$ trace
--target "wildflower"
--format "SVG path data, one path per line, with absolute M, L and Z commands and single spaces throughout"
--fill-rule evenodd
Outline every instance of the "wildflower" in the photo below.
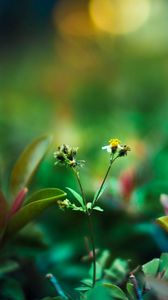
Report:
M 121 146 L 121 149 L 119 151 L 118 157 L 119 155 L 119 157 L 124 156 L 126 156 L 128 151 L 131 151 L 131 148 L 127 145 Z
M 122 145 L 119 139 L 110 139 L 109 141 L 109 145 L 105 146 L 102 147 L 103 150 L 108 150 L 106 151 L 112 154 L 115 154 L 116 153 L 118 157 L 124 156 L 128 154 L 126 153 L 131 150 L 129 146 L 127 145 Z
M 71 206 L 71 202 L 67 199 L 66 199 L 62 201 L 60 200 L 58 200 L 57 203 L 60 209 L 63 210 L 70 207 Z
M 62 144 L 64 145 L 59 146 L 57 151 L 55 152 L 54 153 L 54 157 L 56 160 L 56 164 L 60 163 L 60 164 L 72 167 L 76 167 L 78 165 L 82 165 L 83 161 L 79 161 L 79 162 L 76 161 L 76 157 L 78 149 L 79 148 L 71 147 L 68 145 Z
M 120 150 L 121 145 L 120 145 L 121 143 L 119 139 L 110 139 L 109 141 L 109 145 L 103 146 L 102 148 L 103 150 L 107 150 L 107 152 L 111 153 L 115 153 L 119 148 Z
M 121 143 L 122 142 L 118 139 L 111 139 L 110 138 L 109 143 L 112 148 L 117 148 Z

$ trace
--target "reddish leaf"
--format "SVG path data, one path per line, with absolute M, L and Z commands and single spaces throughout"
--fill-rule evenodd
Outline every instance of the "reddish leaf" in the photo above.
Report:
M 8 211 L 8 205 L 6 200 L 1 190 L 0 191 L 0 236 L 3 231 L 5 227 L 7 219 Z
M 26 195 L 28 191 L 28 190 L 26 187 L 24 188 L 19 192 L 14 201 L 11 208 L 10 212 L 10 216 L 17 212 L 21 207 L 25 198 Z
M 38 166 L 45 154 L 51 142 L 51 137 L 49 136 L 44 136 L 39 138 L 33 142 L 25 149 L 19 158 L 14 167 L 11 176 L 10 185 L 10 189 L 13 196 L 16 196 L 19 192 L 20 190 L 26 186 L 27 186 Z

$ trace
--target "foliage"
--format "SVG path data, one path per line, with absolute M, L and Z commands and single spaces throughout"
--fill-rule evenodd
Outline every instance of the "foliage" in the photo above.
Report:
M 11 173 L 10 186 L 10 198 L 13 201 L 8 201 L 1 190 L 0 195 L 0 206 L 1 210 L 0 221 L 0 232 L 2 253 L 0 270 L 0 274 L 2 279 L 1 286 L 2 296 L 15 300 L 24 300 L 25 298 L 20 283 L 10 277 L 5 282 L 5 275 L 15 272 L 20 268 L 19 261 L 8 258 L 8 249 L 6 256 L 3 252 L 3 248 L 6 247 L 6 243 L 11 241 L 16 234 L 27 225 L 29 225 L 29 231 L 31 228 L 30 223 L 48 208 L 56 205 L 58 200 L 62 199 L 66 199 L 66 193 L 59 189 L 53 188 L 42 189 L 32 194 L 25 200 L 28 191 L 27 186 L 29 182 L 36 170 L 42 158 L 48 149 L 51 140 L 47 135 L 36 140 L 29 146 L 26 149 L 22 154 L 16 163 Z M 40 230 L 33 226 L 31 234 L 28 235 L 24 229 L 23 233 L 19 236 L 22 241 L 22 246 L 23 248 L 26 240 L 31 244 L 31 249 L 36 242 L 36 247 L 40 246 L 41 249 L 45 244 L 43 242 L 43 237 Z M 14 246 L 19 248 L 19 244 Z M 22 238 L 22 234 L 25 239 Z M 33 241 L 34 237 L 36 241 Z M 13 294 L 12 290 L 15 291 Z
M 79 186 L 79 192 L 72 188 L 66 188 L 70 196 L 70 201 L 67 197 L 66 193 L 60 189 L 47 187 L 36 191 L 27 197 L 28 190 L 27 185 L 37 169 L 49 146 L 50 142 L 50 138 L 46 137 L 41 137 L 27 147 L 15 165 L 10 180 L 10 198 L 8 202 L 2 191 L 0 195 L 0 204 L 2 213 L 0 221 L 1 229 L 1 246 L 7 249 L 7 253 L 0 256 L 1 292 L 2 296 L 6 299 L 8 297 L 12 300 L 24 300 L 25 298 L 23 287 L 25 285 L 16 278 L 23 267 L 22 262 L 20 265 L 19 257 L 30 257 L 34 250 L 39 254 L 43 250 L 47 250 L 49 245 L 41 228 L 31 222 L 44 212 L 47 208 L 57 206 L 67 214 L 66 210 L 70 209 L 76 213 L 83 213 L 88 219 L 90 238 L 86 238 L 87 244 L 87 253 L 82 259 L 84 263 L 87 263 L 87 271 L 83 271 L 79 269 L 78 277 L 82 275 L 81 285 L 75 288 L 75 292 L 70 288 L 69 292 L 66 291 L 58 279 L 52 273 L 47 275 L 47 277 L 53 287 L 48 297 L 41 297 L 42 300 L 72 300 L 76 299 L 85 300 L 111 300 L 139 300 L 148 299 L 152 299 L 158 295 L 165 297 L 168 289 L 168 254 L 163 252 L 159 258 L 154 258 L 150 261 L 132 270 L 132 262 L 128 259 L 116 257 L 107 249 L 101 251 L 95 248 L 94 233 L 92 221 L 93 212 L 97 210 L 101 212 L 106 211 L 96 204 L 101 200 L 103 195 L 107 193 L 107 178 L 115 161 L 121 157 L 126 156 L 130 148 L 124 144 L 124 147 L 118 139 L 113 139 L 109 141 L 109 145 L 103 147 L 109 154 L 109 165 L 103 179 L 93 197 L 87 200 L 80 176 L 80 170 L 85 161 L 76 159 L 78 149 L 65 145 L 61 146 L 55 156 L 59 163 L 70 168 L 76 179 Z M 145 225 L 145 231 L 150 233 L 161 229 L 148 226 Z M 167 229 L 166 217 L 161 217 L 156 221 L 160 224 L 164 222 L 164 228 Z M 138 224 L 136 229 L 138 233 L 143 231 L 143 224 Z M 45 269 L 48 269 L 51 263 L 48 259 L 50 255 L 48 252 Z M 63 262 L 61 272 L 66 272 L 67 265 Z M 16 259 L 11 256 L 12 251 L 15 251 Z M 11 292 L 13 287 L 16 291 L 15 296 Z M 56 255 L 59 263 L 59 253 L 57 250 Z M 40 258 L 39 265 L 40 270 L 42 260 Z M 51 251 L 51 262 L 54 257 Z M 141 193 L 137 195 L 141 197 L 145 190 Z M 43 295 L 47 294 L 44 287 Z M 13 279 L 11 274 L 16 274 Z M 70 256 L 72 260 L 73 250 Z M 132 216 L 128 214 L 128 219 Z M 29 283 L 32 284 L 31 278 Z M 132 189 L 136 188 L 132 185 Z M 8 248 L 8 243 L 11 249 Z

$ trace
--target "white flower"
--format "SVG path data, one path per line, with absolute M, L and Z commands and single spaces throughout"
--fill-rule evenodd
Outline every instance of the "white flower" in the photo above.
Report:
M 119 139 L 110 139 L 108 145 L 102 147 L 102 149 L 107 151 L 109 153 L 113 154 L 118 153 L 118 156 L 123 156 L 127 155 L 127 152 L 131 150 L 129 146 L 125 145 L 122 145 Z
M 110 139 L 109 141 L 109 145 L 105 146 L 102 147 L 103 150 L 105 150 L 110 153 L 114 153 L 119 149 L 121 149 L 121 145 L 120 145 L 121 143 L 119 139 Z
M 107 152 L 111 153 L 112 149 L 110 145 L 105 145 L 107 146 L 103 146 L 102 149 L 102 150 L 106 150 Z

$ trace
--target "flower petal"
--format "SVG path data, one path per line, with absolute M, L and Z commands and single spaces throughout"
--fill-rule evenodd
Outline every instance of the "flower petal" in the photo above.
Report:
M 111 146 L 109 145 L 105 146 L 104 147 L 103 145 L 102 150 L 106 150 L 107 152 L 111 153 Z

